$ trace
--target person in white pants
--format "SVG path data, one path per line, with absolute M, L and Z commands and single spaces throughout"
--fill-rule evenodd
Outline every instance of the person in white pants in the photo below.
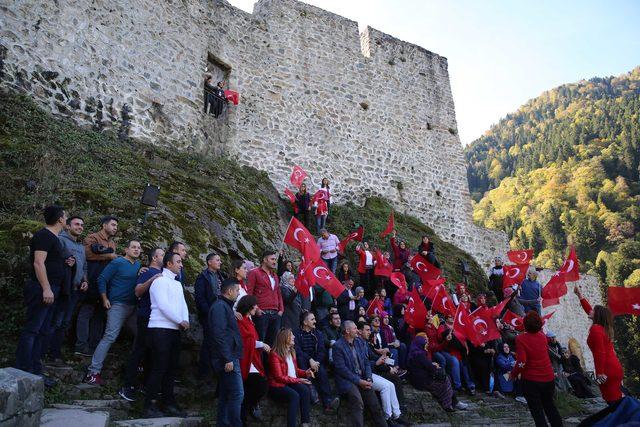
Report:
M 375 391 L 380 393 L 383 411 L 387 419 L 398 419 L 401 415 L 400 406 L 398 400 L 394 384 L 388 380 L 376 374 L 372 374 L 373 384 L 373 388 Z

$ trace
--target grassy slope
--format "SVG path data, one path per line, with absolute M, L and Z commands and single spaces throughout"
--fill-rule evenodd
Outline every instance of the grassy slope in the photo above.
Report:
M 4 187 L 0 205 L 0 297 L 12 308 L 5 312 L 5 321 L 0 329 L 0 337 L 6 344 L 0 348 L 5 357 L 12 353 L 22 316 L 21 285 L 27 269 L 26 263 L 30 233 L 43 225 L 39 221 L 41 207 L 56 201 L 67 207 L 70 213 L 84 216 L 87 232 L 96 230 L 100 215 L 111 213 L 121 218 L 118 242 L 121 246 L 128 238 L 140 238 L 145 248 L 155 245 L 165 246 L 173 239 L 185 240 L 190 251 L 186 274 L 193 280 L 204 264 L 203 257 L 212 250 L 220 252 L 227 267 L 233 258 L 244 257 L 255 260 L 264 248 L 279 246 L 288 218 L 287 204 L 282 200 L 264 173 L 223 158 L 205 158 L 195 154 L 169 150 L 130 140 L 120 140 L 114 135 L 79 128 L 69 121 L 55 118 L 44 112 L 26 97 L 0 93 L 0 178 Z M 472 270 L 472 287 L 484 287 L 483 272 L 469 255 L 452 245 L 443 242 L 427 227 L 412 217 L 396 214 L 397 227 L 401 238 L 416 246 L 422 234 L 430 235 L 437 246 L 439 256 L 454 282 L 460 279 L 457 266 L 460 259 L 468 260 Z M 340 236 L 345 236 L 355 222 L 364 224 L 368 236 L 376 237 L 385 226 L 391 206 L 384 200 L 370 199 L 363 208 L 350 204 L 332 207 L 331 229 Z M 148 209 L 148 219 L 143 228 L 141 221 L 146 209 L 138 202 L 145 183 L 161 185 L 158 209 Z M 378 240 L 372 239 L 372 244 L 383 244 Z

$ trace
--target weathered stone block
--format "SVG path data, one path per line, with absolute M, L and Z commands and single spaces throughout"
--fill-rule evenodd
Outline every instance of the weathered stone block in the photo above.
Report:
M 0 423 L 3 427 L 16 426 L 38 426 L 40 422 L 40 418 L 44 402 L 44 383 L 41 377 L 13 368 L 2 368 L 0 371 Z
M 48 409 L 43 410 L 40 427 L 106 427 L 109 423 L 109 414 L 105 412 L 92 412 L 80 409 Z

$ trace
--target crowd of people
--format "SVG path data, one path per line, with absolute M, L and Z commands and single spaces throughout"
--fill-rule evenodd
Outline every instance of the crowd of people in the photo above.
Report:
M 433 243 L 425 236 L 414 251 L 392 231 L 385 259 L 406 279 L 406 287 L 398 287 L 385 277 L 375 275 L 376 256 L 365 241 L 355 247 L 358 263 L 354 271 L 346 258 L 340 262 L 339 239 L 325 228 L 330 202 L 328 181 L 322 183 L 328 196 L 314 201 L 322 205 L 316 223 L 318 233 L 317 246 L 326 267 L 336 273 L 345 290 L 335 298 L 320 285 L 311 286 L 306 296 L 297 288 L 297 263 L 282 251 L 265 251 L 256 265 L 251 260 L 233 259 L 230 270 L 224 272 L 222 256 L 212 252 L 205 257 L 205 266 L 194 282 L 187 280 L 182 262 L 188 257 L 186 243 L 175 241 L 166 248 L 149 247 L 145 265 L 141 264 L 142 242 L 129 240 L 119 256 L 114 239 L 118 231 L 118 218 L 105 215 L 98 231 L 83 237 L 84 221 L 80 216 L 69 216 L 61 206 L 50 206 L 44 209 L 45 227 L 33 234 L 30 246 L 32 272 L 25 285 L 26 322 L 17 347 L 16 367 L 42 376 L 42 359 L 54 365 L 64 365 L 62 345 L 75 319 L 75 353 L 91 358 L 84 382 L 102 385 L 101 373 L 113 343 L 125 326 L 136 334 L 125 364 L 124 381 L 118 394 L 128 401 L 138 400 L 143 389 L 147 417 L 185 416 L 172 391 L 179 368 L 181 332 L 191 327 L 183 288 L 193 283 L 197 317 L 204 330 L 197 375 L 203 382 L 216 378 L 218 402 L 217 423 L 221 426 L 247 425 L 249 418 L 261 420 L 261 400 L 267 395 L 287 406 L 287 426 L 310 425 L 310 405 L 319 405 L 327 413 L 344 406 L 349 425 L 363 426 L 365 411 L 376 426 L 407 425 L 404 387 L 409 386 L 430 393 L 444 411 L 465 410 L 468 405 L 460 398 L 481 392 L 494 399 L 513 398 L 528 406 L 537 426 L 563 424 L 553 401 L 554 389 L 570 391 L 579 397 L 594 397 L 591 378 L 584 372 L 581 348 L 575 339 L 563 348 L 550 330 L 542 331 L 540 287 L 533 269 L 522 284 L 496 291 L 503 265 L 499 258 L 489 273 L 491 288 L 505 305 L 495 319 L 501 337 L 475 345 L 454 333 L 455 311 L 437 311 L 433 300 L 420 296 L 427 310 L 423 328 L 412 327 L 404 318 L 414 290 L 424 286 L 408 260 L 416 252 L 435 266 L 440 265 Z M 605 401 L 612 403 L 621 399 L 622 370 L 612 346 L 613 333 L 611 314 L 605 306 L 590 306 L 576 287 L 583 309 L 593 321 L 588 343 L 595 359 L 595 380 Z M 455 305 L 470 312 L 489 308 L 486 294 L 471 295 L 465 282 L 451 290 Z M 300 200 L 297 216 L 307 225 L 312 204 L 304 186 L 295 198 Z M 521 323 L 506 321 L 502 315 L 508 310 L 522 317 Z M 47 386 L 55 382 L 43 375 Z

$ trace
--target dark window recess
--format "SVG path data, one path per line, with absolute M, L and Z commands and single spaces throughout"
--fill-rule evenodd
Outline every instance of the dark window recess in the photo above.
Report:
M 442 195 L 441 191 L 440 190 L 436 190 L 435 192 L 437 196 L 441 197 Z
M 431 123 L 427 122 L 427 128 L 428 130 L 432 130 L 433 129 L 433 125 Z

